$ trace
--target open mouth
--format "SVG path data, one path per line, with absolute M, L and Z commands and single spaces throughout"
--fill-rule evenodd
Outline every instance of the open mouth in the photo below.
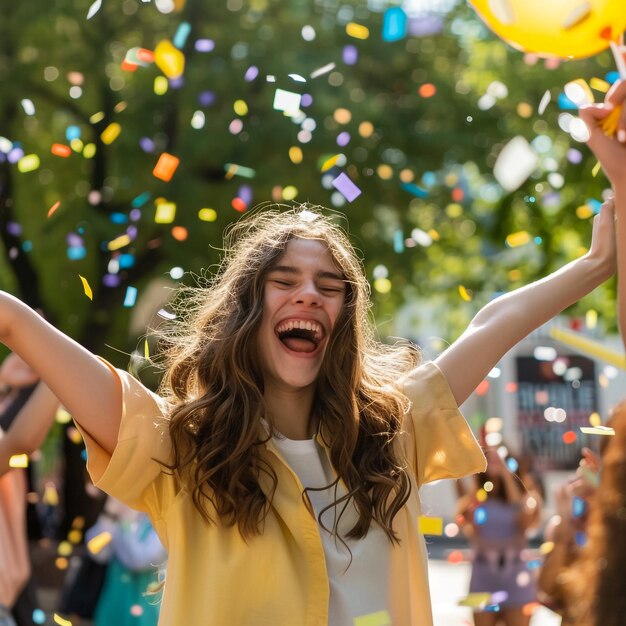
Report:
M 275 330 L 278 337 L 285 347 L 294 352 L 307 353 L 312 353 L 317 349 L 323 337 L 323 326 L 317 322 L 309 320 L 287 320 L 279 324 Z

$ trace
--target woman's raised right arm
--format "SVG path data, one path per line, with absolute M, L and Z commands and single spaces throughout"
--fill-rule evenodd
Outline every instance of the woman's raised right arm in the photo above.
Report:
M 4 292 L 0 292 L 0 341 L 30 365 L 53 392 L 72 416 L 108 453 L 112 453 L 116 445 L 122 409 L 121 389 L 115 375 L 106 364 L 75 341 L 52 326 L 33 310 L 14 297 Z

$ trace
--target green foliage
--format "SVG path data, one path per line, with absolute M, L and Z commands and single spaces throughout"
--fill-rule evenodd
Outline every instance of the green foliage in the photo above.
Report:
M 151 2 L 108 0 L 89 22 L 86 18 L 91 0 L 34 0 L 5 7 L 0 27 L 0 127 L 5 138 L 42 160 L 38 170 L 21 174 L 14 164 L 0 163 L 0 228 L 17 221 L 23 228 L 17 239 L 3 238 L 6 254 L 0 265 L 0 287 L 40 302 L 57 325 L 100 353 L 105 343 L 125 352 L 133 349 L 141 331 L 127 331 L 134 309 L 122 306 L 128 284 L 137 288 L 140 299 L 154 279 L 167 277 L 172 266 L 196 273 L 218 261 L 223 229 L 240 215 L 230 206 L 243 184 L 251 186 L 254 204 L 284 198 L 294 186 L 297 200 L 334 207 L 346 213 L 356 245 L 362 250 L 369 279 L 377 266 L 385 266 L 393 289 L 386 295 L 374 290 L 375 311 L 383 333 L 395 331 L 388 321 L 402 303 L 436 302 L 442 337 L 453 340 L 480 305 L 496 294 L 532 281 L 581 254 L 590 237 L 590 221 L 577 218 L 575 209 L 590 199 L 599 199 L 607 181 L 590 173 L 595 162 L 586 147 L 576 144 L 559 128 L 557 98 L 565 83 L 577 77 L 602 77 L 613 68 L 609 53 L 548 69 L 541 59 L 533 64 L 490 34 L 464 2 L 447 15 L 441 33 L 384 43 L 381 39 L 383 12 L 370 10 L 361 2 L 259 0 L 189 1 L 178 11 L 162 15 Z M 191 23 L 183 84 L 159 96 L 152 89 L 160 70 L 153 64 L 131 73 L 120 68 L 128 49 L 137 46 L 152 50 L 161 39 L 172 39 L 181 21 Z M 519 190 L 506 195 L 492 178 L 492 167 L 502 146 L 516 135 L 547 138 L 538 169 Z M 301 143 L 302 122 L 272 109 L 276 87 L 313 96 L 305 117 L 316 122 L 310 141 Z M 364 193 L 352 203 L 341 204 L 319 170 L 322 162 L 341 151 L 346 163 L 330 173 L 345 171 Z M 588 297 L 574 312 L 596 308 L 608 327 L 615 326 L 613 287 L 608 285 Z M 78 147 L 67 160 L 49 153 L 52 143 L 65 143 L 68 126 L 79 126 L 82 144 L 96 144 L 95 156 L 85 159 Z M 182 162 L 170 183 L 159 181 L 150 173 L 162 151 L 174 153 Z M 120 286 L 111 289 L 101 282 L 120 252 L 134 256 L 136 266 L 119 270 Z M 155 200 L 160 197 L 178 205 L 173 224 L 155 224 Z M 81 260 L 67 259 L 67 234 L 82 236 L 87 255 Z M 484 111 L 477 104 L 496 80 L 509 92 Z M 136 222 L 114 223 L 115 214 L 130 216 L 134 197 L 151 194 Z M 511 249 L 504 244 L 508 234 L 525 230 L 542 241 Z M 107 250 L 107 243 L 136 226 L 135 239 L 119 251 Z M 359 41 L 346 34 L 346 23 L 354 21 L 371 29 L 369 39 Z M 254 168 L 254 179 L 225 176 L 228 162 Z M 112 121 L 120 124 L 123 132 L 111 145 L 104 145 L 99 136 Z M 359 50 L 356 65 L 345 65 L 341 55 L 348 44 Z M 212 38 L 216 49 L 203 54 L 193 47 L 198 38 Z M 427 197 L 416 197 L 401 187 L 402 180 L 424 187 Z M 198 210 L 209 207 L 218 212 L 215 223 L 198 220 Z M 435 237 L 431 245 L 414 244 L 414 228 Z M 21 271 L 25 268 L 40 282 L 27 294 Z M 86 277 L 94 291 L 93 303 L 85 297 L 78 275 Z M 572 146 L 585 155 L 581 164 L 570 163 L 566 156 Z M 186 227 L 189 236 L 183 242 L 172 237 L 172 226 Z M 293 163 L 288 152 L 294 145 L 302 148 L 303 162 Z M 538 104 L 548 90 L 553 102 L 539 115 Z M 333 62 L 334 70 L 310 79 L 312 71 Z M 459 285 L 475 293 L 470 304 L 460 299 Z M 232 105 L 244 99 L 249 112 L 238 117 Z M 315 39 L 307 42 L 301 34 L 305 25 L 315 28 Z M 32 100 L 37 113 L 27 116 L 20 101 Z M 198 99 L 206 91 L 214 92 L 214 104 L 202 104 Z M 337 136 L 344 131 L 351 135 L 346 147 L 337 146 Z M 336 121 L 335 110 L 348 109 L 350 121 Z M 248 82 L 244 77 L 249 67 L 258 66 L 258 77 Z M 432 98 L 419 94 L 425 83 L 436 87 Z M 151 153 L 139 147 L 143 137 L 155 144 Z M 243 129 L 235 134 L 228 127 L 239 118 Z M 49 219 L 46 211 L 59 200 L 61 205 Z M 295 73 L 307 79 L 301 84 L 288 76 Z M 204 114 L 204 126 L 190 122 Z M 371 122 L 371 135 L 359 125 Z M 417 312 L 415 334 L 421 332 Z

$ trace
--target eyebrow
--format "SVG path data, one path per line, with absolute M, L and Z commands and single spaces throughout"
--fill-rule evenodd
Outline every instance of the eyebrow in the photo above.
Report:
M 300 275 L 303 273 L 300 269 L 293 266 L 283 265 L 277 265 L 269 268 L 269 272 L 278 272 L 290 274 L 295 275 Z M 330 271 L 321 270 L 317 272 L 316 277 L 319 279 L 329 279 L 343 282 L 347 279 L 344 276 Z

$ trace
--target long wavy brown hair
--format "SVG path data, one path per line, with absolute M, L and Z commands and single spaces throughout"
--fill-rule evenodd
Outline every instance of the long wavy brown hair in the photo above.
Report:
M 621 626 L 625 623 L 626 609 L 626 577 L 623 572 L 626 561 L 626 402 L 622 402 L 612 415 L 610 422 L 615 431 L 615 436 L 610 438 L 602 458 L 602 472 L 599 486 L 590 504 L 590 514 L 587 529 L 587 541 L 578 560 L 566 575 L 566 588 L 568 623 L 578 626 Z
M 345 302 L 331 334 L 319 374 L 313 410 L 319 419 L 321 436 L 328 447 L 332 466 L 348 490 L 332 506 L 344 505 L 352 499 L 358 512 L 358 521 L 346 536 L 356 538 L 364 537 L 374 519 L 393 542 L 398 540 L 392 526 L 393 519 L 410 496 L 410 481 L 396 441 L 409 403 L 398 387 L 398 379 L 419 362 L 419 352 L 410 345 L 387 346 L 376 341 L 370 314 L 369 287 L 360 261 L 344 230 L 318 208 L 304 205 L 294 208 L 275 207 L 255 212 L 234 225 L 225 235 L 225 257 L 217 272 L 202 285 L 184 289 L 177 300 L 178 318 L 173 328 L 163 333 L 166 371 L 159 390 L 171 405 L 170 433 L 173 444 L 173 463 L 168 467 L 183 476 L 196 507 L 208 523 L 214 522 L 214 512 L 222 524 L 237 525 L 244 538 L 262 532 L 263 519 L 268 512 L 278 477 L 259 451 L 269 437 L 261 428 L 261 419 L 269 421 L 264 402 L 264 379 L 257 350 L 257 334 L 263 315 L 263 300 L 266 275 L 283 254 L 289 241 L 297 237 L 323 241 L 346 282 Z M 271 478 L 272 490 L 260 488 L 261 473 Z

